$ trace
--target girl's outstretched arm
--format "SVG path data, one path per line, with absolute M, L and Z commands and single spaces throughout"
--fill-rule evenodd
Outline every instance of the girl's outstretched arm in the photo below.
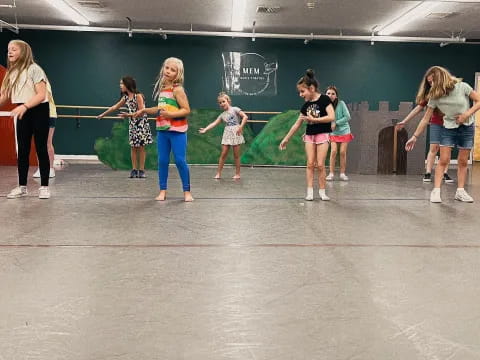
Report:
M 288 142 L 293 135 L 301 126 L 303 122 L 303 116 L 305 115 L 300 115 L 299 117 L 290 129 L 286 136 L 284 138 L 281 142 L 279 146 L 279 149 L 282 150 L 286 149 L 286 146 Z
M 434 109 L 430 107 L 427 107 L 427 109 L 423 117 L 417 127 L 412 136 L 407 142 L 405 146 L 406 151 L 411 151 L 414 147 L 418 137 L 419 136 L 421 135 L 427 126 L 430 120 L 433 113 Z
M 416 116 L 423 110 L 425 106 L 420 105 L 416 105 L 416 107 L 410 111 L 410 113 L 401 121 L 396 125 L 398 130 L 402 129 L 408 122 Z
M 207 131 L 220 124 L 222 120 L 221 117 L 218 117 L 216 120 L 211 123 L 205 128 L 201 128 L 199 129 L 199 133 L 203 134 L 207 132 Z
M 123 97 L 117 102 L 117 103 L 110 107 L 105 111 L 101 114 L 96 117 L 99 119 L 100 119 L 107 115 L 108 114 L 119 109 L 120 108 L 125 104 L 125 101 Z

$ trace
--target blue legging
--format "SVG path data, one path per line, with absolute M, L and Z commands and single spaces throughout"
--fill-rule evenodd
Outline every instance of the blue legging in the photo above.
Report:
M 160 190 L 166 190 L 167 186 L 170 157 L 170 152 L 173 151 L 176 166 L 178 170 L 182 183 L 183 191 L 190 191 L 190 177 L 189 168 L 186 160 L 187 144 L 187 134 L 173 131 L 157 131 L 158 161 L 159 182 Z

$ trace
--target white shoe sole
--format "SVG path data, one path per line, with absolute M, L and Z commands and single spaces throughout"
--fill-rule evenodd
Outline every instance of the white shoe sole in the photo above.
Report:
M 460 197 L 455 196 L 455 200 L 462 202 L 471 203 L 475 202 L 474 201 L 473 199 L 469 200 L 465 200 L 460 198 Z

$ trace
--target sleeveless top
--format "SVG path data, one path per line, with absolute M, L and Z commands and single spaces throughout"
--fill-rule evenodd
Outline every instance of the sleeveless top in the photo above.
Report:
M 188 128 L 187 117 L 169 118 L 163 117 L 159 115 L 156 120 L 156 131 L 167 131 L 186 132 Z M 176 85 L 173 87 L 162 89 L 159 95 L 158 102 L 158 107 L 164 109 L 168 111 L 178 111 L 180 107 L 174 96 L 174 88 Z

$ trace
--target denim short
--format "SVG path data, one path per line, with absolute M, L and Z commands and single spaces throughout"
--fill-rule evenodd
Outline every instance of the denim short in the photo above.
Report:
M 56 124 L 56 118 L 50 117 L 49 120 L 49 127 L 51 128 L 55 128 Z
M 441 142 L 441 136 L 443 127 L 442 125 L 434 124 L 430 124 L 429 131 L 429 143 L 432 144 L 440 144 Z
M 475 125 L 473 124 L 469 126 L 461 125 L 457 128 L 449 129 L 444 128 L 442 129 L 440 146 L 452 147 L 456 147 L 460 149 L 472 149 L 473 147 L 474 133 Z

